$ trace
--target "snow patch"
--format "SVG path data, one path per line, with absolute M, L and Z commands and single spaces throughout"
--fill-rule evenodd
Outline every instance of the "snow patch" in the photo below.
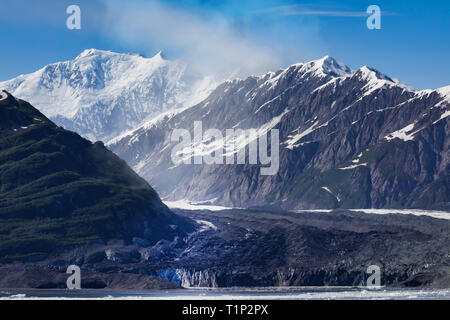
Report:
M 432 123 L 435 124 L 441 120 L 449 116 L 450 116 L 450 110 L 447 111 L 441 115 L 441 117 L 437 120 Z
M 415 209 L 349 209 L 349 211 L 358 213 L 373 214 L 383 215 L 390 214 L 414 215 L 417 216 L 428 216 L 434 218 L 441 219 L 450 220 L 450 212 L 446 211 L 429 210 Z M 333 209 L 313 209 L 311 210 L 297 210 L 291 211 L 297 213 L 330 213 L 334 211 Z
M 283 143 L 283 144 L 287 145 L 286 148 L 292 150 L 300 146 L 304 145 L 304 143 L 298 143 L 302 138 L 310 134 L 316 130 L 321 128 L 324 127 L 328 126 L 328 122 L 324 123 L 319 126 L 317 126 L 319 122 L 317 120 L 314 124 L 302 132 L 295 135 L 289 135 L 288 138 L 290 138 Z M 295 130 L 293 132 L 301 130 L 299 128 Z M 315 120 L 318 118 L 316 117 L 313 119 Z
M 251 143 L 255 141 L 264 135 L 269 133 L 273 128 L 281 122 L 281 120 L 290 110 L 286 109 L 283 113 L 275 117 L 258 128 L 250 129 L 243 129 L 239 136 L 234 136 L 230 139 L 226 134 L 222 140 L 204 140 L 200 142 L 194 143 L 177 153 L 177 155 L 182 156 L 181 162 L 182 162 L 191 158 L 195 155 L 198 156 L 204 156 L 212 154 L 214 152 L 224 151 L 223 155 L 228 157 L 238 153 L 241 150 L 247 147 Z M 234 150 L 228 150 L 228 146 L 234 146 Z M 235 134 L 240 132 L 236 130 Z
M 214 205 L 210 205 L 196 204 L 197 203 L 186 199 L 181 199 L 183 200 L 171 201 L 163 201 L 168 207 L 174 209 L 195 210 L 204 210 L 215 211 L 230 210 L 235 208 L 230 207 L 218 206 Z
M 442 211 L 425 210 L 415 209 L 352 209 L 349 211 L 356 212 L 361 212 L 369 214 L 381 214 L 379 215 L 388 214 L 401 214 L 408 215 L 425 216 L 429 216 L 435 218 L 441 219 L 450 220 L 450 212 Z
M 314 131 L 318 123 L 318 121 L 317 120 L 314 124 L 302 132 L 293 136 L 291 135 L 290 135 L 287 137 L 290 138 L 283 143 L 287 145 L 286 148 L 292 150 L 298 146 L 297 142 Z
M 418 132 L 411 133 L 409 132 L 413 131 L 415 125 L 413 124 L 411 124 L 397 131 L 391 133 L 384 138 L 389 141 L 390 141 L 396 138 L 400 139 L 404 141 L 410 141 L 414 139 L 414 135 Z
M 334 194 L 328 187 L 324 186 L 322 187 L 320 187 L 329 193 L 334 197 L 335 197 L 338 202 L 342 201 L 341 200 L 338 196 L 334 195 Z
M 367 163 L 360 163 L 362 164 L 357 164 L 342 168 L 339 168 L 339 170 L 350 170 L 354 169 L 358 167 L 365 166 L 367 166 Z
M 293 210 L 294 213 L 329 213 L 333 212 L 333 209 L 301 209 L 297 210 Z
M 217 231 L 218 228 L 212 223 L 208 221 L 204 220 L 195 220 L 197 223 L 201 225 L 199 232 L 206 232 L 204 231 L 212 230 Z

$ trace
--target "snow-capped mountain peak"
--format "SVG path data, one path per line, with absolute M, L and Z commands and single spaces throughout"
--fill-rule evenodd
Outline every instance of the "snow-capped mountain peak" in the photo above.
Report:
M 386 87 L 399 87 L 407 91 L 411 91 L 412 92 L 417 91 L 413 88 L 403 83 L 396 79 L 388 77 L 379 71 L 373 68 L 367 66 L 363 66 L 355 72 L 353 76 L 367 83 L 365 87 L 368 91 L 366 95 L 378 89 Z
M 152 58 L 156 59 L 165 60 L 165 57 L 163 51 L 160 51 Z
M 320 77 L 328 76 L 339 77 L 344 77 L 353 75 L 353 70 L 349 67 L 342 63 L 327 55 L 323 57 L 323 58 L 304 63 L 300 63 L 295 66 L 300 67 L 300 71 L 306 73 L 310 72 Z
M 319 70 L 326 74 L 342 77 L 349 76 L 353 74 L 353 70 L 344 64 L 327 55 L 321 59 L 314 61 L 314 62 L 317 66 Z
M 186 65 L 182 62 L 165 60 L 161 51 L 151 58 L 146 58 L 138 54 L 127 54 L 95 49 L 86 49 L 73 60 L 50 64 L 33 73 L 0 83 L 0 87 L 4 88 L 19 98 L 29 101 L 58 124 L 77 132 L 92 140 L 108 140 L 128 130 L 134 128 L 147 119 L 158 115 L 163 112 L 192 105 L 204 99 L 216 84 L 197 74 L 188 74 Z
M 377 70 L 367 66 L 362 66 L 356 73 L 356 75 L 361 77 L 364 80 L 369 81 L 386 80 L 394 83 L 394 80 L 387 76 L 383 74 Z
M 87 49 L 81 52 L 75 59 L 75 60 L 84 58 L 86 57 L 104 55 L 114 55 L 115 53 L 111 51 L 101 50 L 93 48 L 89 49 Z

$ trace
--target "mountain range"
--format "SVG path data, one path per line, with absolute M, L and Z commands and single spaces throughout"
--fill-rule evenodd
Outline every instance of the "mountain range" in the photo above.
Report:
M 211 78 L 201 76 L 189 70 L 187 65 L 179 61 L 167 61 L 160 52 L 150 59 L 137 54 L 124 54 L 94 49 L 86 49 L 73 60 L 50 64 L 33 73 L 25 75 L 0 83 L 0 87 L 14 95 L 28 101 L 56 123 L 69 130 L 75 131 L 93 141 L 101 140 L 106 141 L 137 126 L 143 121 L 170 110 L 187 107 L 201 101 L 215 87 Z
M 153 186 L 164 199 L 185 200 L 237 207 L 273 207 L 287 209 L 347 208 L 427 208 L 446 209 L 450 206 L 449 121 L 450 87 L 433 90 L 415 90 L 373 68 L 365 66 L 355 70 L 329 56 L 313 61 L 297 64 L 264 75 L 226 81 L 217 86 L 211 77 L 196 75 L 183 62 L 165 60 L 161 52 L 152 58 L 92 49 L 83 52 L 73 60 L 49 65 L 29 75 L 23 75 L 0 84 L 19 97 L 31 101 L 44 114 L 66 129 L 75 131 L 92 140 L 103 139 L 109 148 L 124 160 Z M 170 141 L 174 129 L 186 129 L 193 133 L 194 123 L 201 121 L 204 130 L 217 129 L 225 136 L 228 129 L 254 129 L 256 133 L 250 140 L 237 137 L 237 147 L 232 156 L 243 150 L 248 150 L 251 143 L 260 140 L 275 128 L 279 130 L 279 168 L 275 175 L 266 176 L 261 174 L 262 165 L 249 164 L 248 154 L 245 164 L 215 165 L 176 165 L 171 158 L 176 142 Z M 191 151 L 200 146 L 202 154 L 225 150 L 231 141 L 212 141 L 208 138 L 198 145 L 191 144 Z
M 107 146 L 125 160 L 142 176 L 147 179 L 165 199 L 185 199 L 235 207 L 274 207 L 292 209 L 349 208 L 450 208 L 450 166 L 449 139 L 450 87 L 433 90 L 414 90 L 372 68 L 365 66 L 355 71 L 327 55 L 319 60 L 295 64 L 285 69 L 263 75 L 227 81 L 221 84 L 202 102 L 187 110 L 151 121 L 111 141 Z M 257 129 L 253 140 L 274 129 L 279 129 L 279 169 L 276 175 L 266 176 L 260 174 L 261 165 L 250 165 L 247 158 L 246 165 L 203 165 L 173 164 L 171 153 L 177 143 L 170 140 L 174 129 L 188 129 L 192 134 L 195 121 L 202 121 L 203 131 L 214 128 L 220 130 L 225 138 L 227 129 Z M 217 141 L 205 138 L 203 147 L 208 153 L 226 148 L 227 140 Z M 240 149 L 248 147 L 249 140 L 239 145 Z M 190 151 L 199 146 L 192 144 Z M 187 158 L 194 155 L 188 152 Z

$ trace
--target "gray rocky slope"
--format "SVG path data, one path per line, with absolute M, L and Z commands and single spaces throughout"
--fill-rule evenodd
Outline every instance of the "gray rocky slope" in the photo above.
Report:
M 449 209 L 450 205 L 450 168 L 449 139 L 450 87 L 433 90 L 416 91 L 367 66 L 355 71 L 327 56 L 319 60 L 292 65 L 287 69 L 257 77 L 228 81 L 220 85 L 207 99 L 195 106 L 179 113 L 151 121 L 111 142 L 108 147 L 129 163 L 138 173 L 149 181 L 162 196 L 171 199 L 186 199 L 240 207 L 327 208 L 383 208 L 388 207 Z M 226 129 L 236 128 L 245 129 L 256 128 L 258 136 L 273 129 L 278 129 L 280 138 L 279 170 L 276 175 L 262 176 L 259 165 L 239 165 L 175 165 L 171 159 L 171 153 L 177 143 L 170 140 L 174 129 L 188 129 L 193 137 L 194 121 L 202 121 L 203 131 L 212 128 L 220 129 L 225 137 Z M 210 150 L 230 141 L 208 140 L 203 143 Z M 245 147 L 245 142 L 238 147 Z

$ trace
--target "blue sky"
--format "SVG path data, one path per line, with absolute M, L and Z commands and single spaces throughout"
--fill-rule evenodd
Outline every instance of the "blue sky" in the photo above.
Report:
M 174 0 L 156 1 L 74 0 L 0 0 L 0 22 L 2 46 L 0 53 L 0 80 L 6 80 L 23 73 L 30 73 L 49 63 L 72 59 L 86 48 L 96 48 L 124 52 L 140 53 L 151 56 L 162 49 L 168 59 L 183 59 L 207 71 L 223 72 L 232 68 L 240 68 L 240 75 L 261 73 L 301 61 L 316 59 L 326 55 L 332 56 L 355 69 L 367 65 L 417 88 L 434 88 L 450 85 L 450 1 L 444 0 L 430 1 L 389 1 L 379 0 L 361 1 L 229 0 Z M 80 5 L 82 26 L 81 30 L 67 30 L 66 25 L 66 7 L 72 4 Z M 375 4 L 382 9 L 381 30 L 369 30 L 366 26 L 365 12 L 368 6 Z

